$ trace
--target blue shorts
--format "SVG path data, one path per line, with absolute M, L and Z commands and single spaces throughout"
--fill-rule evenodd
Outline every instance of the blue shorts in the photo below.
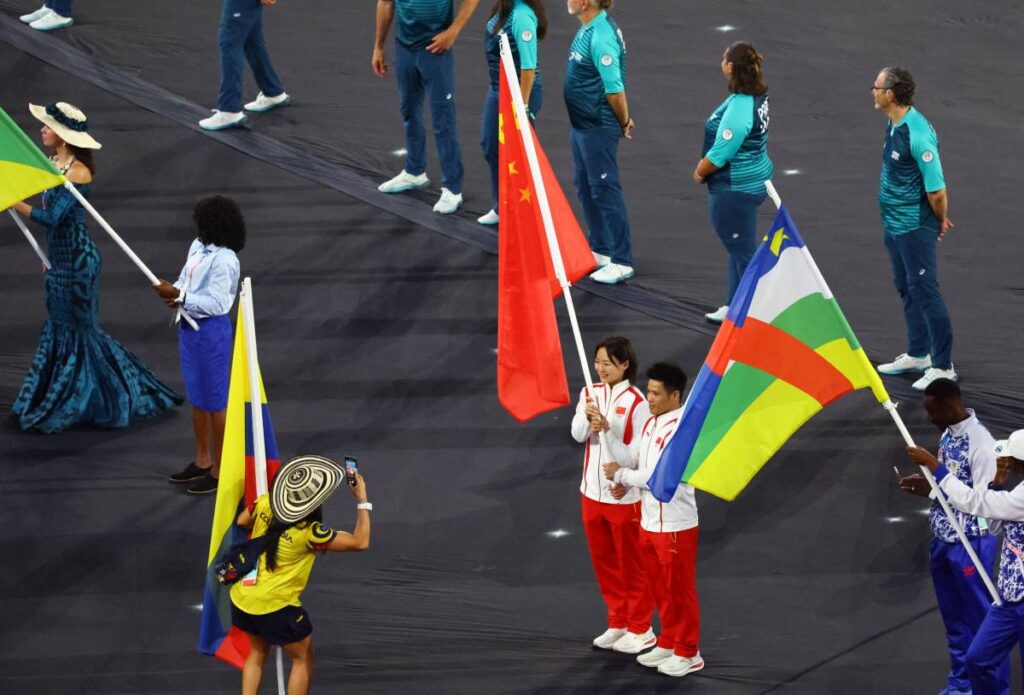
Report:
M 256 615 L 245 612 L 232 603 L 231 608 L 233 626 L 272 645 L 281 646 L 301 641 L 310 635 L 314 629 L 308 614 L 303 607 L 289 606 L 267 614 Z
M 233 345 L 233 331 L 231 322 L 227 315 L 197 319 L 200 330 L 196 332 L 184 322 L 179 323 L 180 362 L 187 398 L 193 407 L 209 412 L 219 412 L 227 407 L 229 382 Z

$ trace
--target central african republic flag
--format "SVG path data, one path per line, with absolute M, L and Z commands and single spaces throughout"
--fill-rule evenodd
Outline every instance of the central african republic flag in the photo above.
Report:
M 679 483 L 686 483 L 727 500 L 733 500 L 774 453 L 814 414 L 842 395 L 857 389 L 870 388 L 880 403 L 888 400 L 888 394 L 858 341 L 785 208 L 781 207 L 770 231 L 752 259 L 733 298 L 727 316 L 687 398 L 678 428 L 647 484 L 655 497 L 664 502 L 671 500 Z

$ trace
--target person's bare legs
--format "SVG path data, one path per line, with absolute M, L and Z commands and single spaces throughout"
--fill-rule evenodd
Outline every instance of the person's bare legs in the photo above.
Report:
M 311 674 L 313 666 L 313 653 L 312 634 L 301 641 L 285 645 L 281 648 L 288 654 L 292 664 L 287 687 L 287 695 L 308 695 L 310 688 Z
M 192 411 L 192 417 L 195 440 L 195 464 L 198 468 L 209 470 L 214 463 L 211 453 L 212 413 L 193 406 Z M 220 433 L 223 440 L 223 426 Z M 219 452 L 216 460 L 219 464 Z
M 251 649 L 243 668 L 242 677 L 242 695 L 257 695 L 261 681 L 265 662 L 269 651 L 269 644 L 255 635 L 249 634 Z

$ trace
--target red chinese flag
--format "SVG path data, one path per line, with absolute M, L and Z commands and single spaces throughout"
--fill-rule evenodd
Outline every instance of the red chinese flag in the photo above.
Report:
M 502 69 L 499 96 L 499 234 L 498 367 L 497 376 L 499 401 L 518 420 L 525 421 L 539 414 L 570 403 L 558 329 L 552 299 L 562 293 L 548 247 L 537 193 L 505 74 Z M 533 130 L 529 127 L 528 132 L 533 141 L 567 277 L 571 283 L 595 268 L 593 255 Z

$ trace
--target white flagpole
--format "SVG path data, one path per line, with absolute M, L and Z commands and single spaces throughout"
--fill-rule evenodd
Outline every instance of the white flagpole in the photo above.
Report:
M 8 211 L 20 229 L 30 245 L 42 262 L 46 270 L 51 270 L 51 265 L 46 256 L 25 223 L 17 212 L 13 208 L 9 208 Z
M 159 280 L 146 265 L 134 252 L 109 224 L 77 189 L 71 181 L 65 181 L 64 185 L 75 197 L 133 262 L 154 286 L 159 285 Z M 179 305 L 178 310 L 181 316 L 193 329 L 198 331 L 199 327 L 193 318 Z
M 259 496 L 268 493 L 268 484 L 265 442 L 264 438 L 262 396 L 260 385 L 260 376 L 256 338 L 251 278 L 247 277 L 243 280 L 240 296 L 245 333 L 250 402 L 250 413 L 253 443 L 253 451 L 256 494 Z M 276 654 L 277 676 L 279 695 L 285 695 L 285 687 L 282 652 L 279 646 Z
M 517 129 L 521 134 L 538 201 L 553 268 L 561 287 L 572 329 L 578 355 L 588 394 L 596 398 L 592 376 L 589 368 L 570 289 L 571 285 L 567 278 L 542 175 L 532 135 L 532 128 L 526 109 L 515 68 L 507 35 L 503 32 L 500 36 L 501 46 L 501 62 L 512 97 L 516 118 L 521 128 Z M 605 432 L 599 432 L 599 438 L 602 450 L 605 450 Z M 506 124 L 511 128 L 516 124 Z
M 1001 605 L 1002 602 L 985 566 L 977 556 L 965 533 L 961 524 L 949 504 L 944 493 L 939 489 L 938 484 L 931 472 L 926 466 L 920 466 L 921 471 L 928 482 L 934 493 L 935 499 L 939 502 L 962 544 L 980 575 L 995 605 Z M 891 416 L 908 447 L 917 446 L 897 411 L 897 404 L 888 398 L 882 405 Z M 781 207 L 781 198 L 770 180 L 765 182 L 767 194 L 780 209 Z M 823 287 L 828 287 L 812 259 L 812 266 L 822 282 Z

